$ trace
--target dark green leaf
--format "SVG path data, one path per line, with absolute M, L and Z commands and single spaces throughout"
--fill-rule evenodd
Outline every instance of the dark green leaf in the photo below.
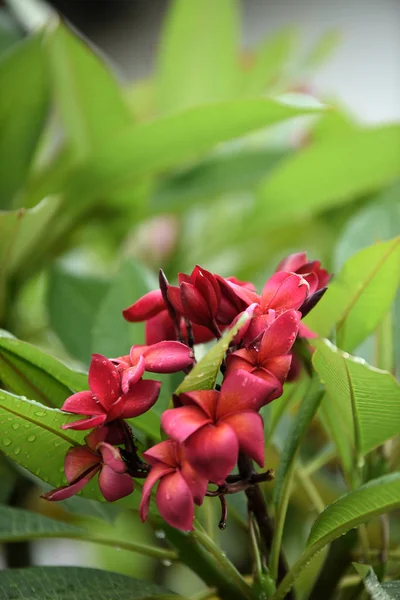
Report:
M 0 506 L 0 543 L 9 542 L 15 542 L 27 539 L 57 537 L 68 537 L 81 536 L 84 531 L 80 528 L 27 510 L 6 506 Z
M 10 47 L 22 38 L 22 33 L 19 29 L 16 24 L 3 7 L 0 10 L 0 55 L 4 53 Z

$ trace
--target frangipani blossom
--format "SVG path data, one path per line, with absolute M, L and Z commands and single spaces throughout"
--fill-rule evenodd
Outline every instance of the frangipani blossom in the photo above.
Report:
M 76 393 L 69 397 L 62 406 L 62 410 L 70 413 L 87 416 L 87 418 L 63 425 L 61 429 L 69 429 L 84 430 L 103 425 L 118 419 L 132 418 L 141 415 L 152 407 L 157 400 L 160 390 L 160 382 L 149 380 L 140 380 L 135 383 L 125 395 L 122 390 L 120 374 L 116 366 L 104 356 L 99 354 L 93 354 L 88 377 L 90 390 Z
M 60 487 L 43 495 L 46 500 L 58 501 L 66 499 L 81 491 L 98 472 L 99 474 L 99 487 L 102 494 L 107 501 L 112 502 L 132 493 L 134 488 L 133 478 L 127 473 L 127 467 L 121 456 L 119 449 L 105 442 L 108 431 L 107 427 L 95 428 L 85 439 L 86 446 L 79 446 L 70 448 L 65 458 L 64 469 L 68 485 Z
M 217 484 L 222 484 L 237 462 L 239 451 L 246 454 L 262 467 L 264 463 L 264 435 L 262 419 L 257 411 L 275 396 L 279 380 L 275 385 L 245 371 L 237 370 L 224 379 L 220 392 L 213 390 L 202 390 L 180 394 L 179 399 L 184 406 L 168 410 L 162 415 L 161 422 L 164 431 L 177 442 L 184 444 L 187 460 L 200 475 Z
M 112 361 L 116 366 L 121 375 L 121 382 L 122 390 L 125 394 L 128 393 L 130 386 L 136 383 L 142 376 L 145 371 L 159 373 L 172 373 L 180 371 L 187 368 L 193 364 L 194 360 L 194 356 L 192 350 L 185 344 L 175 341 L 163 341 L 149 346 L 139 345 L 132 346 L 129 355 L 120 357 Z
M 166 440 L 144 452 L 143 457 L 152 467 L 143 486 L 140 508 L 140 514 L 142 521 L 146 520 L 148 514 L 152 487 L 159 481 L 156 497 L 156 503 L 159 511 L 164 520 L 173 527 L 185 531 L 193 530 L 194 508 L 194 503 L 201 505 L 207 490 L 208 480 L 196 473 L 186 459 L 183 447 L 179 444 L 172 440 Z

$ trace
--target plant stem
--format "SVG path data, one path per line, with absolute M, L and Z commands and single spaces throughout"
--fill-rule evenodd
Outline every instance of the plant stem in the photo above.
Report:
M 296 467 L 296 476 L 299 482 L 303 488 L 318 514 L 322 512 L 325 508 L 325 504 L 311 478 L 304 468 L 298 463 Z

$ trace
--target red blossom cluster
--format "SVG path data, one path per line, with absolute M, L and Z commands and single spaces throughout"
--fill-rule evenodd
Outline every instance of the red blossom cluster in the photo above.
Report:
M 85 439 L 86 445 L 71 447 L 65 459 L 65 473 L 68 484 L 44 495 L 48 500 L 61 500 L 79 492 L 97 473 L 101 493 L 107 501 L 114 501 L 133 492 L 135 478 L 145 478 L 140 509 L 141 519 L 145 520 L 148 513 L 152 488 L 158 483 L 155 499 L 160 515 L 173 527 L 187 531 L 193 528 L 194 504 L 201 505 L 206 495 L 219 497 L 223 506 L 225 494 L 241 490 L 252 483 L 240 481 L 240 475 L 231 475 L 242 454 L 264 467 L 264 430 L 260 409 L 282 394 L 284 380 L 297 375 L 300 365 L 294 346 L 297 337 L 307 338 L 315 335 L 300 321 L 322 297 L 330 277 L 318 261 L 308 262 L 305 253 L 297 253 L 282 261 L 259 295 L 252 284 L 213 274 L 198 266 L 188 275 L 179 273 L 177 286 L 171 286 L 160 271 L 160 289 L 146 294 L 122 313 L 131 322 L 146 321 L 146 346 L 132 346 L 129 355 L 111 359 L 97 354 L 93 355 L 88 378 L 90 390 L 76 393 L 65 401 L 62 410 L 85 417 L 63 425 L 63 429 L 92 430 Z M 195 363 L 194 344 L 220 338 L 222 332 L 236 323 L 244 311 L 250 316 L 233 339 L 222 365 L 223 382 L 214 389 L 187 392 L 174 397 L 174 406 L 163 413 L 160 424 L 168 438 L 139 455 L 131 429 L 126 420 L 139 416 L 151 408 L 159 396 L 161 382 L 142 378 L 145 372 L 158 373 L 189 372 Z M 208 484 L 215 484 L 218 491 L 209 491 Z

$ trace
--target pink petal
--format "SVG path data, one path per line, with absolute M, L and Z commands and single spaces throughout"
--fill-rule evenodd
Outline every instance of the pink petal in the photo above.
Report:
M 123 393 L 126 394 L 128 393 L 131 386 L 138 382 L 143 375 L 145 370 L 145 360 L 142 355 L 138 359 L 136 364 L 128 369 L 124 369 L 121 374 L 121 385 Z
M 88 447 L 82 446 L 74 447 L 69 449 L 65 457 L 64 464 L 64 470 L 66 478 L 69 484 L 73 482 L 81 476 L 87 471 L 95 466 L 100 464 L 100 459 L 99 455 L 94 453 Z
M 140 515 L 141 520 L 144 522 L 148 516 L 148 512 L 150 503 L 151 493 L 153 487 L 158 480 L 166 475 L 175 471 L 175 469 L 167 466 L 163 464 L 155 464 L 151 469 L 147 476 L 142 489 L 142 496 L 139 509 Z
M 134 489 L 134 483 L 132 477 L 126 473 L 123 474 L 117 473 L 110 467 L 108 465 L 104 465 L 101 470 L 99 477 L 99 487 L 102 494 L 108 502 L 113 502 L 132 493 Z
M 149 449 L 143 453 L 143 456 L 147 462 L 151 465 L 155 465 L 157 462 L 161 462 L 169 466 L 174 468 L 178 466 L 177 455 L 177 443 L 172 440 L 166 440 L 157 444 Z
M 150 380 L 141 380 L 133 386 L 129 392 L 126 395 L 122 396 L 123 405 L 122 409 L 121 418 L 130 418 L 138 416 L 149 410 L 154 405 L 158 398 L 160 392 L 161 382 Z
M 235 432 L 238 438 L 239 442 L 240 451 L 244 453 L 254 460 L 262 467 L 264 466 L 264 431 L 262 418 L 259 414 L 253 411 L 244 411 L 239 413 L 230 415 L 224 418 L 223 422 L 229 425 Z
M 205 299 L 196 287 L 187 283 L 182 283 L 180 287 L 181 289 L 181 298 L 184 314 L 189 320 L 201 325 L 207 325 L 213 318 L 209 307 Z
M 183 405 L 188 406 L 195 404 L 204 411 L 205 415 L 211 419 L 215 418 L 216 411 L 216 407 L 219 400 L 219 392 L 215 390 L 199 390 L 195 391 L 189 392 L 180 395 L 179 398 Z
M 93 354 L 88 377 L 89 385 L 94 397 L 98 400 L 103 407 L 107 410 L 113 402 L 115 402 L 120 395 L 121 391 L 120 376 L 118 370 L 114 364 L 104 356 L 99 354 Z
M 110 427 L 105 426 L 103 427 L 97 427 L 89 434 L 85 438 L 85 442 L 88 447 L 94 452 L 96 452 L 98 444 L 106 440 L 109 436 L 110 431 Z
M 312 339 L 318 337 L 317 334 L 310 329 L 303 323 L 301 321 L 299 329 L 299 337 L 310 339 Z
M 302 276 L 283 272 L 277 272 L 268 281 L 264 287 L 261 298 L 261 306 L 264 311 L 272 308 L 279 312 L 291 309 L 298 309 L 303 303 L 309 291 L 309 286 Z
M 239 446 L 238 438 L 232 428 L 224 422 L 220 422 L 217 426 L 209 425 L 203 427 L 188 438 L 185 444 L 185 451 L 187 459 L 192 466 L 200 475 L 217 484 L 222 484 L 227 476 L 232 470 L 236 463 L 238 458 Z
M 148 293 L 143 296 L 128 308 L 123 310 L 122 313 L 126 320 L 132 322 L 138 322 L 147 320 L 157 315 L 162 311 L 165 310 L 165 304 L 162 295 L 161 290 L 157 289 Z
M 247 361 L 239 356 L 236 356 L 236 353 L 227 356 L 225 378 L 231 373 L 236 370 L 241 370 L 246 371 L 252 373 L 257 367 L 252 363 L 247 362 Z
M 219 285 L 217 280 L 217 276 L 198 265 L 196 265 L 192 272 L 192 280 L 195 284 L 197 286 L 202 280 L 206 280 L 210 284 L 213 289 L 213 294 L 215 295 L 217 303 L 219 303 L 221 293 Z
M 207 342 L 212 340 L 216 337 L 215 334 L 206 327 L 195 323 L 192 323 L 193 336 L 195 344 L 203 343 L 207 343 Z M 186 325 L 183 320 L 181 325 L 181 329 L 184 339 L 187 340 L 187 330 Z
M 195 503 L 200 506 L 203 502 L 205 495 L 207 491 L 208 483 L 208 479 L 203 477 L 191 466 L 186 459 L 181 466 L 180 471 L 188 486 L 193 496 Z
M 144 352 L 149 346 L 145 345 L 133 345 L 130 350 L 129 357 L 128 357 L 130 365 L 131 366 L 135 365 Z
M 52 501 L 59 501 L 64 500 L 80 492 L 89 482 L 92 479 L 99 469 L 100 468 L 96 468 L 73 484 L 67 486 L 63 486 L 42 495 L 42 498 Z
M 192 351 L 187 345 L 176 341 L 162 341 L 147 348 L 143 354 L 143 358 L 145 361 L 145 369 L 150 372 L 165 373 L 172 373 L 184 369 L 193 364 L 194 358 Z
M 156 494 L 156 504 L 161 515 L 168 524 L 177 529 L 185 531 L 189 531 L 193 529 L 194 512 L 194 500 L 188 485 L 179 471 L 163 476 L 160 482 Z
M 181 289 L 177 286 L 168 285 L 167 292 L 167 297 L 172 306 L 176 312 L 176 313 L 181 314 L 183 313 L 183 308 L 181 300 L 180 290 Z
M 254 291 L 242 285 L 236 283 L 226 278 L 225 280 L 229 286 L 233 291 L 238 298 L 240 299 L 248 306 L 254 303 L 260 303 L 260 296 Z
M 266 360 L 263 364 L 263 369 L 273 374 L 282 384 L 286 378 L 291 364 L 292 356 L 293 355 L 289 354 L 276 357 Z
M 195 406 L 184 406 L 167 410 L 164 412 L 161 418 L 161 426 L 168 436 L 180 443 L 184 442 L 185 440 L 200 428 L 212 421 L 207 417 L 202 410 Z
M 96 416 L 89 418 L 69 423 L 62 425 L 61 429 L 65 430 L 72 429 L 80 431 L 90 429 L 104 424 L 107 418 L 106 413 L 102 415 Z
M 91 391 L 82 391 L 74 394 L 65 400 L 61 410 L 75 414 L 86 415 L 92 416 L 93 415 L 99 415 L 104 414 L 104 410 L 102 406 L 94 399 Z
M 197 273 L 195 283 L 195 287 L 199 292 L 205 301 L 208 307 L 209 313 L 214 318 L 216 317 L 219 305 L 220 297 L 220 290 L 217 283 L 214 279 L 210 272 L 206 277 L 205 272 L 200 269 Z
M 146 343 L 149 345 L 165 340 L 175 340 L 176 338 L 174 324 L 166 309 L 146 322 Z
M 280 262 L 276 268 L 276 272 L 280 271 L 293 272 L 297 272 L 307 261 L 307 252 L 300 252 L 298 253 L 294 253 L 289 255 Z
M 102 458 L 103 464 L 109 467 L 117 473 L 123 473 L 127 471 L 127 467 L 122 458 L 119 449 L 105 442 L 101 442 L 98 446 L 98 449 L 101 454 Z
M 245 410 L 253 410 L 257 411 L 268 402 L 270 396 L 276 389 L 275 383 L 266 382 L 255 375 L 241 370 L 237 370 L 230 373 L 225 379 L 222 385 L 220 398 L 217 410 L 217 417 L 220 418 L 229 414 Z
M 263 335 L 260 345 L 260 362 L 263 362 L 267 359 L 276 356 L 286 354 L 290 351 L 297 336 L 299 329 L 301 314 L 295 310 L 288 310 L 278 316 L 274 322 L 268 327 Z

